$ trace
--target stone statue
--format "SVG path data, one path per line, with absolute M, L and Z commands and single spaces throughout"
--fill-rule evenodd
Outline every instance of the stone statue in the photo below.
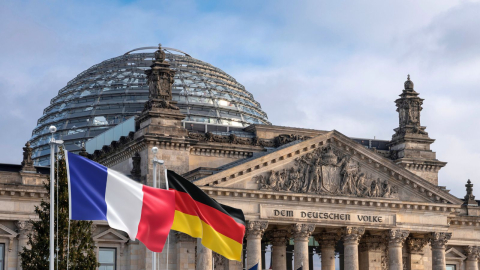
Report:
M 361 173 L 358 178 L 357 185 L 357 192 L 356 192 L 358 196 L 363 197 L 368 195 L 368 193 L 369 189 L 366 183 L 366 178 L 367 178 L 365 174 L 363 173 Z
M 174 81 L 174 76 L 175 72 L 169 68 L 170 64 L 165 61 L 165 53 L 160 44 L 158 49 L 155 53 L 155 59 L 154 59 L 150 69 L 145 71 L 145 73 L 147 76 L 147 81 L 149 88 L 149 101 L 147 102 L 144 110 L 149 110 L 153 108 L 161 108 L 178 110 L 179 109 L 172 101 L 172 92 L 171 88 Z
M 36 171 L 36 170 L 33 164 L 32 156 L 33 150 L 30 146 L 30 142 L 28 140 L 27 142 L 23 148 L 24 152 L 23 153 L 23 160 L 21 163 L 22 167 L 22 171 Z
M 383 183 L 382 187 L 383 193 L 383 197 L 387 197 L 387 198 L 391 196 L 392 192 L 392 188 L 390 184 L 389 185 L 388 180 L 385 180 Z

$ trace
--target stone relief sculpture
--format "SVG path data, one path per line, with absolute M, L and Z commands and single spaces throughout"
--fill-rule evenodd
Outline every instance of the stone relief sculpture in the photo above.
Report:
M 349 195 L 363 197 L 377 197 L 392 198 L 397 196 L 398 192 L 396 186 L 392 186 L 387 180 L 374 179 L 366 173 L 361 171 L 361 166 L 348 155 L 343 155 L 330 146 L 323 147 L 296 159 L 293 167 L 276 171 L 272 170 L 266 175 L 255 176 L 254 179 L 259 185 L 259 189 L 269 189 L 275 191 L 290 191 L 300 193 L 309 193 L 331 195 Z
M 203 133 L 189 132 L 189 138 L 195 139 L 204 142 L 214 142 L 235 144 L 244 145 L 249 145 L 267 147 L 278 147 L 291 142 L 299 140 L 306 140 L 312 138 L 310 137 L 297 135 L 291 134 L 292 135 L 284 134 L 280 135 L 274 138 L 273 140 L 269 139 L 261 139 L 257 137 L 252 138 L 240 137 L 234 134 L 231 134 L 227 136 L 221 135 L 217 135 L 210 132 Z

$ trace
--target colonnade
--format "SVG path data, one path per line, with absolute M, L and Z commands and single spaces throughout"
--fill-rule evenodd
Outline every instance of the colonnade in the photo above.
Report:
M 312 235 L 320 246 L 317 250 L 321 251 L 321 260 L 322 270 L 335 270 L 335 249 L 339 241 L 343 241 L 343 249 L 341 269 L 356 270 L 376 270 L 387 269 L 394 270 L 413 269 L 418 270 L 431 268 L 423 265 L 423 251 L 425 246 L 430 243 L 432 247 L 432 270 L 446 270 L 445 256 L 447 243 L 452 233 L 440 232 L 434 232 L 426 234 L 412 234 L 408 231 L 398 229 L 379 231 L 366 232 L 364 227 L 347 227 L 330 229 L 326 228 L 315 228 L 315 224 L 304 224 L 300 223 L 294 224 L 289 227 L 275 227 L 267 231 L 268 221 L 249 221 L 246 227 L 246 270 L 257 264 L 262 265 L 262 239 L 267 240 L 272 244 L 272 269 L 279 270 L 287 270 L 287 242 L 293 238 L 294 244 L 294 265 L 293 270 L 300 268 L 308 270 L 310 266 L 309 255 L 309 239 Z M 478 270 L 478 248 L 474 247 L 469 254 L 466 263 L 467 270 Z M 209 260 L 203 257 L 212 256 L 200 249 L 197 253 L 197 262 L 204 262 Z M 212 263 L 197 264 L 197 270 L 212 270 Z M 406 243 L 407 260 L 404 260 L 403 248 Z M 234 269 L 242 269 L 241 265 Z

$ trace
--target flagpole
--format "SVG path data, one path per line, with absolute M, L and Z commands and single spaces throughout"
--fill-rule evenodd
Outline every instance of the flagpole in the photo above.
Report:
M 153 157 L 153 187 L 156 188 L 157 188 L 157 164 L 159 164 L 163 165 L 164 163 L 164 161 L 162 160 L 158 160 L 157 157 L 158 149 L 157 147 L 153 147 L 152 150 L 151 150 L 154 156 Z M 152 270 L 157 270 L 157 267 L 156 263 L 157 263 L 156 257 L 156 253 L 152 251 Z M 168 248 L 167 250 L 167 268 L 168 266 Z M 168 188 L 168 182 L 167 184 L 167 190 Z M 165 172 L 166 174 L 166 169 Z
M 50 229 L 49 243 L 50 248 L 49 253 L 49 270 L 54 270 L 54 224 L 55 226 L 54 219 L 54 211 L 55 199 L 54 186 L 55 178 L 54 174 L 55 168 L 55 149 L 57 145 L 63 144 L 63 140 L 55 140 L 54 134 L 58 129 L 53 125 L 49 127 L 49 130 L 52 135 L 50 142 L 50 224 L 49 222 Z
M 157 147 L 153 147 L 152 150 L 153 156 L 154 154 L 153 161 L 153 187 L 156 188 L 157 188 L 157 155 L 158 149 Z M 152 270 L 156 270 L 157 269 L 156 264 L 156 253 L 152 251 Z

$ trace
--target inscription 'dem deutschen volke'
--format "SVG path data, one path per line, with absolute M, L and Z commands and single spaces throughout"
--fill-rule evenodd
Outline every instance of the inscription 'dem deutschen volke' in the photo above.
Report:
M 261 210 L 261 218 L 272 219 L 282 219 L 307 220 L 319 222 L 352 223 L 366 223 L 370 224 L 387 225 L 394 224 L 394 215 L 387 215 L 372 213 L 368 213 L 357 211 L 339 211 L 323 209 L 296 209 L 289 207 L 283 207 L 262 205 Z

